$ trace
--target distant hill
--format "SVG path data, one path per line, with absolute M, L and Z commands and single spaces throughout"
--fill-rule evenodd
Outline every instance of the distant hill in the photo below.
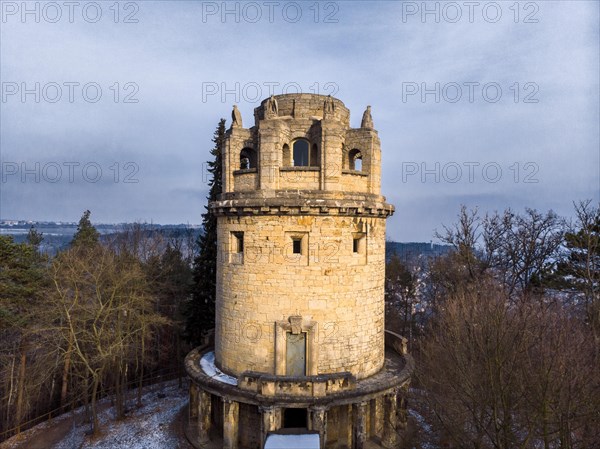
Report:
M 41 245 L 41 251 L 52 255 L 68 246 L 72 239 L 77 229 L 77 223 L 51 222 L 39 222 L 9 221 L 5 220 L 0 223 L 0 235 L 11 235 L 16 243 L 25 242 L 30 228 L 34 226 L 37 231 L 42 233 L 44 239 Z M 192 232 L 194 241 L 201 232 L 201 228 L 197 226 L 191 226 L 182 224 L 164 225 L 143 223 L 141 226 L 145 235 L 147 236 L 157 232 L 161 233 L 168 239 L 174 239 L 183 238 L 187 232 Z M 100 234 L 101 240 L 112 238 L 124 230 L 130 228 L 132 224 L 93 224 Z
M 451 246 L 424 242 L 410 242 L 406 243 L 387 241 L 386 244 L 386 262 L 395 254 L 402 260 L 412 260 L 419 257 L 425 257 L 427 258 L 440 256 L 448 253 L 452 248 Z
M 0 234 L 11 235 L 17 243 L 25 241 L 28 231 L 33 224 L 38 231 L 43 233 L 44 240 L 42 244 L 42 251 L 54 254 L 58 251 L 67 247 L 77 229 L 77 223 L 34 222 L 16 221 L 0 221 Z M 424 242 L 406 242 L 408 243 L 386 241 L 386 261 L 396 254 L 403 260 L 409 260 L 420 257 L 426 258 L 439 256 L 447 253 L 451 250 L 451 246 Z M 158 232 L 171 239 L 181 238 L 191 230 L 194 242 L 201 232 L 201 227 L 181 224 L 166 225 L 152 224 L 141 224 L 146 235 Z M 131 226 L 130 224 L 94 224 L 102 238 L 109 238 Z

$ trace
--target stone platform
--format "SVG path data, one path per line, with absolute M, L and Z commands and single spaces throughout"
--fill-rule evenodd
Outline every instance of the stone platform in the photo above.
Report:
M 232 384 L 232 376 L 215 375 L 213 371 L 205 372 L 199 361 L 215 349 L 209 344 L 189 352 L 185 362 L 187 372 L 191 380 L 189 417 L 186 433 L 191 443 L 197 448 L 262 449 L 268 433 L 286 432 L 293 425 L 320 434 L 321 448 L 332 448 L 364 449 L 380 447 L 391 448 L 398 446 L 398 432 L 406 425 L 405 396 L 414 366 L 413 358 L 406 351 L 404 338 L 386 331 L 385 367 L 373 375 L 358 381 L 348 372 L 323 375 L 294 377 L 272 375 L 247 371 L 238 376 L 236 385 Z

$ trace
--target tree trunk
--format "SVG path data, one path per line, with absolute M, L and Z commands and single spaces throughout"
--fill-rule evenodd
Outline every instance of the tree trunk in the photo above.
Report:
M 140 370 L 138 387 L 137 398 L 137 407 L 142 407 L 142 389 L 143 385 L 144 365 L 144 355 L 145 349 L 144 330 L 141 333 L 141 355 Z
M 84 422 L 88 423 L 90 420 L 89 399 L 89 381 L 87 375 L 84 380 L 84 392 L 83 396 L 84 398 Z
M 27 358 L 25 345 L 23 342 L 21 345 L 20 364 L 18 378 L 16 412 L 17 430 L 17 434 L 21 433 L 20 432 L 20 428 L 23 418 L 23 405 L 24 387 L 26 370 L 26 366 Z
M 65 406 L 67 397 L 68 389 L 68 381 L 70 366 L 72 349 L 73 341 L 73 337 L 72 333 L 69 333 L 69 338 L 67 351 L 65 355 L 65 361 L 63 369 L 62 380 L 61 394 L 60 401 L 60 406 L 63 407 Z
M 14 370 L 16 358 L 16 351 L 15 351 L 11 362 L 10 381 L 8 387 L 8 399 L 6 405 L 6 411 L 7 409 L 6 418 L 6 428 L 8 429 L 12 427 L 12 421 L 11 423 L 12 414 L 10 413 L 10 409 L 12 401 L 14 386 Z
M 55 390 L 57 383 L 57 375 L 53 374 L 51 384 L 49 397 L 51 406 L 54 407 L 55 391 Z M 58 370 L 60 362 L 60 356 L 58 353 L 56 360 L 56 361 L 52 369 L 53 369 L 53 373 L 58 373 Z
M 121 370 L 121 366 L 118 366 L 116 370 L 115 385 L 115 397 L 116 419 L 123 419 L 125 414 L 124 409 L 124 385 L 125 381 Z
M 121 369 L 117 367 L 115 377 L 115 413 L 118 419 L 123 419 L 123 396 L 121 390 Z
M 176 359 L 177 369 L 178 381 L 178 385 L 181 390 L 182 387 L 182 374 L 181 365 L 182 367 L 181 358 L 181 347 L 180 349 L 181 344 L 180 343 L 179 330 L 177 329 L 175 333 L 176 343 L 175 341 L 176 347 Z
M 97 434 L 99 430 L 99 425 L 97 409 L 97 394 L 100 380 L 100 376 L 98 373 L 94 373 L 93 386 L 91 398 L 92 427 L 93 434 Z

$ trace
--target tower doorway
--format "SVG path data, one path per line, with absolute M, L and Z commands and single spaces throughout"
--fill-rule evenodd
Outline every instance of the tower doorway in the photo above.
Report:
M 283 428 L 289 429 L 294 428 L 298 428 L 307 429 L 307 410 L 299 408 L 288 408 L 284 410 L 283 419 Z
M 306 333 L 302 332 L 295 334 L 288 332 L 286 337 L 286 376 L 306 376 Z

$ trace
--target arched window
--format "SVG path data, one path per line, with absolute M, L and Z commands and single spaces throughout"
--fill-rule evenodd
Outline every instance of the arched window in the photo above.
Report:
M 359 149 L 352 149 L 348 154 L 348 166 L 350 170 L 362 171 L 362 155 Z
M 293 166 L 299 167 L 300 166 L 309 166 L 309 142 L 304 139 L 299 139 L 293 142 Z
M 256 156 L 256 152 L 251 148 L 245 147 L 247 148 L 242 149 L 240 153 L 240 169 L 247 169 L 256 168 L 257 166 Z

